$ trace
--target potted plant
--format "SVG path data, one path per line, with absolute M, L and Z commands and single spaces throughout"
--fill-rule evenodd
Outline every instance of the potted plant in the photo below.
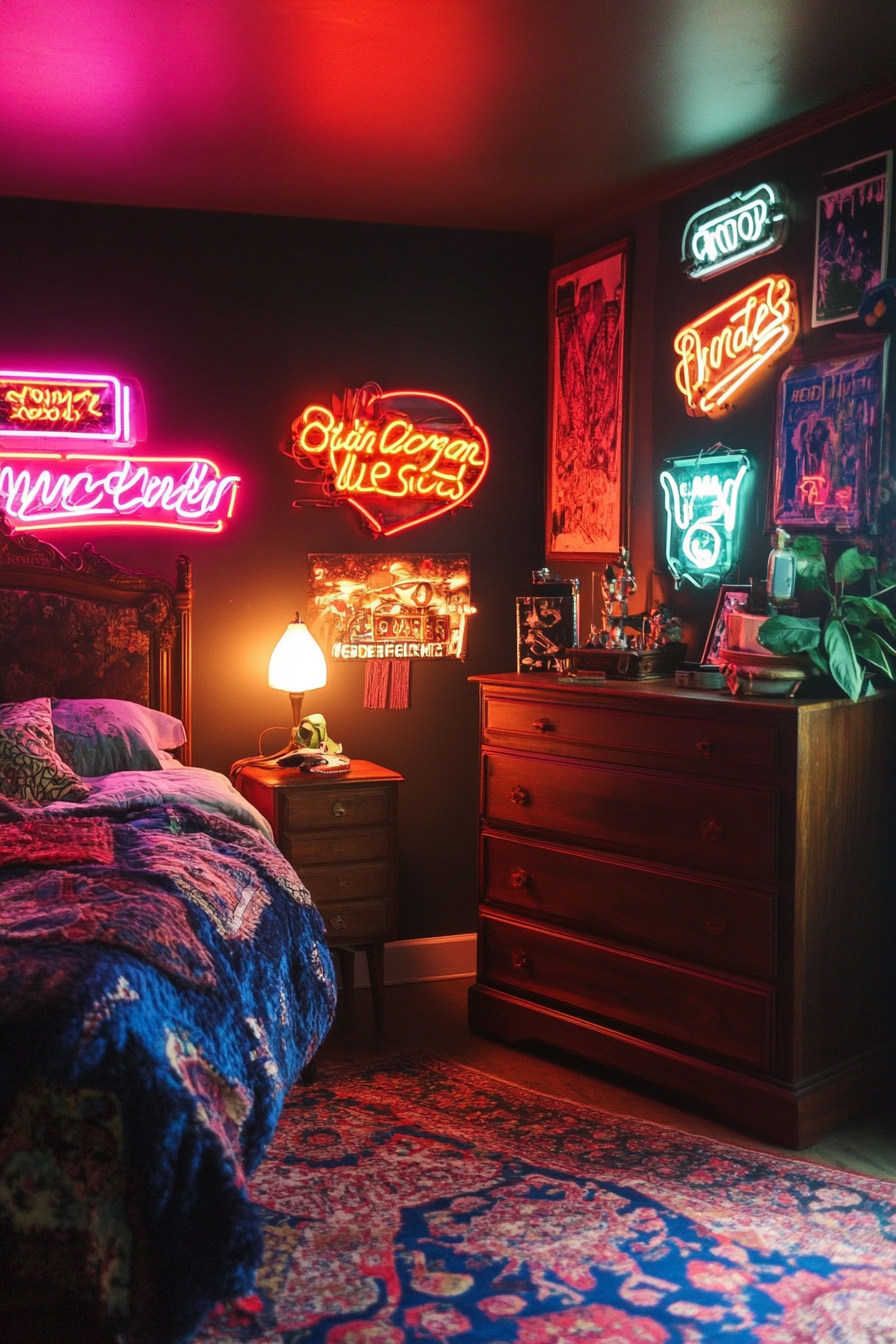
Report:
M 821 618 L 774 615 L 764 622 L 759 631 L 759 642 L 772 653 L 780 655 L 806 654 L 819 672 L 831 677 L 852 700 L 856 701 L 869 690 L 872 678 L 881 674 L 896 682 L 896 616 L 880 598 L 886 593 L 896 591 L 896 584 L 881 589 L 872 596 L 851 595 L 846 590 L 871 576 L 873 589 L 877 560 L 858 545 L 844 551 L 837 560 L 833 572 L 833 585 L 829 584 L 822 544 L 818 537 L 805 536 L 794 539 L 793 548 L 797 556 L 797 588 L 820 589 L 828 596 L 829 608 Z

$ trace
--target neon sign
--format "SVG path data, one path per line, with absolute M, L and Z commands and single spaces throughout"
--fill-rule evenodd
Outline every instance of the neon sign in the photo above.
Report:
M 785 240 L 788 224 L 785 193 L 779 186 L 763 182 L 746 193 L 736 193 L 697 212 L 687 221 L 682 240 L 682 261 L 689 277 L 704 279 L 736 267 L 754 258 L 778 250 Z
M 773 359 L 792 345 L 798 333 L 799 317 L 794 283 L 785 276 L 767 276 L 741 291 L 680 330 L 674 340 L 674 350 L 680 357 L 676 370 L 676 383 L 686 400 L 689 414 L 715 416 L 731 410 L 733 394 L 755 376 Z
M 0 376 L 0 434 L 9 437 L 77 439 L 96 442 L 101 449 L 113 444 L 128 448 L 145 436 L 145 418 L 141 388 L 135 381 L 125 382 L 111 375 L 61 374 L 2 372 Z
M 666 520 L 665 546 L 666 560 L 678 589 L 685 579 L 700 589 L 721 582 L 737 561 L 746 495 L 745 487 L 751 472 L 751 461 L 746 453 L 728 451 L 720 444 L 707 454 L 665 459 L 659 479 L 663 489 Z
M 383 392 L 376 384 L 367 384 L 357 391 L 347 391 L 342 402 L 334 397 L 334 410 L 311 404 L 292 423 L 292 454 L 300 466 L 317 477 L 314 482 L 299 481 L 307 493 L 296 505 L 347 502 L 359 512 L 376 535 L 389 536 L 449 512 L 466 502 L 483 481 L 489 464 L 489 446 L 485 434 L 459 404 L 438 394 L 416 391 Z

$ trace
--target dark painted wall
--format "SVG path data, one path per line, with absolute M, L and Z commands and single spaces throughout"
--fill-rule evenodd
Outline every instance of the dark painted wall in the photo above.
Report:
M 550 262 L 549 240 L 535 236 L 8 200 L 3 202 L 0 349 L 5 367 L 123 372 L 139 377 L 147 399 L 150 452 L 202 449 L 243 478 L 234 518 L 221 537 L 79 527 L 47 534 L 64 551 L 90 541 L 116 561 L 173 575 L 175 556 L 184 549 L 195 558 L 194 761 L 225 772 L 233 759 L 255 751 L 260 729 L 289 722 L 288 698 L 266 686 L 267 658 L 287 623 L 304 603 L 307 553 L 383 550 L 359 530 L 351 510 L 292 510 L 294 464 L 276 450 L 303 405 L 372 379 L 385 387 L 417 386 L 449 395 L 466 407 L 490 437 L 493 465 L 472 506 L 406 533 L 395 550 L 470 552 L 474 605 L 467 662 L 413 666 L 409 711 L 364 711 L 361 666 L 331 666 L 329 686 L 306 697 L 306 710 L 321 710 L 348 753 L 398 769 L 406 778 L 401 801 L 401 937 L 470 932 L 475 926 L 478 708 L 468 675 L 514 668 L 514 594 L 542 558 L 546 275 Z
M 718 589 L 699 591 L 688 583 L 676 594 L 663 561 L 663 510 L 658 477 L 664 456 L 698 453 L 721 440 L 727 447 L 752 453 L 756 467 L 754 500 L 739 569 L 730 582 L 765 576 L 769 544 L 764 521 L 769 465 L 774 436 L 778 375 L 793 361 L 845 353 L 843 336 L 860 332 L 857 320 L 812 329 L 811 317 L 817 195 L 831 187 L 824 172 L 896 147 L 896 103 L 885 107 L 836 125 L 652 207 L 597 229 L 579 231 L 556 240 L 555 260 L 558 265 L 625 235 L 633 240 L 630 328 L 629 403 L 631 443 L 630 537 L 634 564 L 646 601 L 668 599 L 682 618 L 692 657 L 700 656 Z M 675 383 L 674 337 L 681 327 L 754 281 L 770 273 L 784 273 L 797 283 L 801 334 L 795 347 L 745 388 L 731 412 L 714 419 L 690 417 Z M 680 262 L 682 233 L 689 218 L 697 210 L 738 190 L 745 191 L 764 180 L 781 181 L 789 190 L 792 223 L 788 240 L 780 250 L 705 281 L 688 279 Z M 896 245 L 891 222 L 889 275 L 896 269 Z M 894 387 L 891 340 L 888 406 L 892 406 Z M 579 565 L 586 591 L 590 589 L 590 569 Z

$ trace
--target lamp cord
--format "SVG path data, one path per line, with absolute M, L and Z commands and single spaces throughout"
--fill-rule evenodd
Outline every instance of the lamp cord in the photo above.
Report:
M 229 775 L 231 783 L 236 787 L 243 771 L 247 766 L 275 760 L 279 757 L 285 755 L 291 749 L 293 728 L 282 725 L 277 725 L 263 729 L 258 738 L 258 754 L 242 758 L 233 763 L 230 769 Z M 265 735 L 272 731 L 285 731 L 291 735 L 285 746 L 272 754 L 264 754 L 262 750 L 262 742 Z

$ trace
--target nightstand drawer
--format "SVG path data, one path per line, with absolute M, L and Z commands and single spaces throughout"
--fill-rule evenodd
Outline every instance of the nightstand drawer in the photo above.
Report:
M 393 913 L 390 900 L 336 903 L 331 904 L 314 901 L 324 920 L 328 941 L 332 943 L 371 942 L 382 941 L 392 936 Z
M 298 832 L 281 835 L 281 847 L 288 860 L 301 872 L 310 865 L 353 862 L 365 860 L 388 859 L 390 855 L 391 832 L 386 828 L 371 827 L 343 832 L 337 829 L 320 832 Z
M 355 826 L 382 825 L 391 821 L 390 802 L 394 791 L 386 788 L 369 787 L 357 788 L 344 785 L 340 787 L 307 789 L 284 792 L 281 796 L 281 835 L 297 829 L 314 829 L 340 826 L 347 828 Z
M 308 889 L 315 904 L 324 902 L 365 901 L 388 897 L 391 893 L 392 869 L 388 862 L 298 867 L 297 872 Z
M 480 923 L 481 935 L 480 956 L 481 978 L 492 984 L 526 994 L 540 996 L 617 1023 L 767 1069 L 771 1067 L 773 992 L 725 981 L 608 948 L 582 938 L 554 933 L 531 925 L 483 917 Z
M 486 753 L 483 760 L 483 800 L 485 817 L 491 821 L 561 833 L 672 865 L 679 865 L 758 881 L 773 881 L 777 867 L 777 796 L 775 791 L 734 787 L 682 777 L 509 754 Z
M 556 920 L 575 926 L 590 935 L 652 949 L 691 961 L 771 981 L 775 964 L 774 902 L 770 895 L 637 866 L 625 861 L 485 834 L 482 843 L 483 899 L 540 920 Z

